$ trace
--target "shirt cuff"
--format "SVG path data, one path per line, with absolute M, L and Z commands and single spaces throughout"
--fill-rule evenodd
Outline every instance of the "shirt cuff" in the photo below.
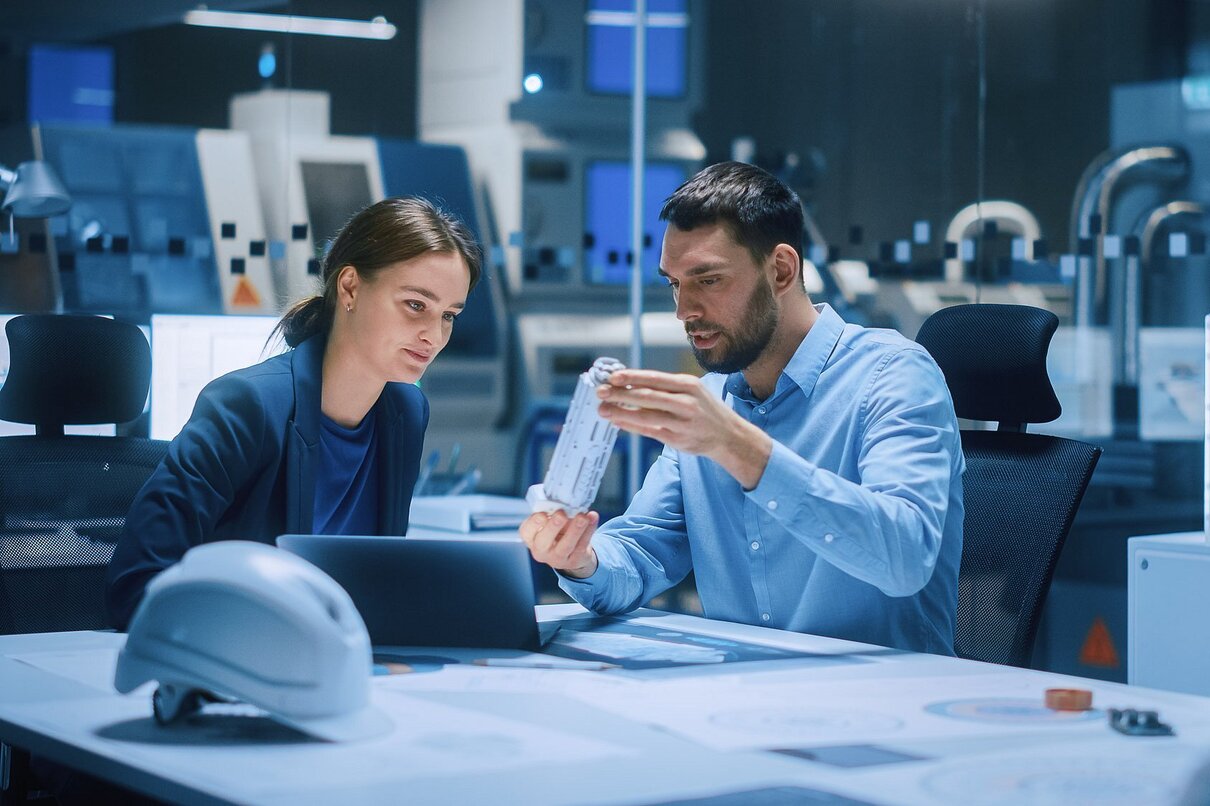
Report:
M 815 466 L 776 440 L 773 439 L 771 452 L 762 476 L 755 487 L 745 492 L 746 496 L 763 509 L 775 515 L 781 507 L 792 507 L 802 495 L 804 482 L 809 482 L 814 474 Z
M 606 539 L 597 539 L 594 535 L 593 548 L 597 555 L 598 565 L 591 576 L 583 578 L 570 577 L 557 570 L 555 572 L 561 589 L 587 608 L 592 609 L 598 599 L 608 588 L 612 571 L 609 561 L 609 551 L 604 547 L 612 542 Z

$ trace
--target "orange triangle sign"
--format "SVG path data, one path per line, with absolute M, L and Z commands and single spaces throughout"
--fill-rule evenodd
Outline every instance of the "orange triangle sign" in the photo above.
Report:
M 1079 659 L 1081 663 L 1092 666 L 1106 668 L 1118 668 L 1120 661 L 1110 633 L 1102 617 L 1096 616 L 1093 621 L 1080 652 Z
M 232 296 L 231 302 L 234 307 L 259 307 L 261 303 L 260 297 L 255 288 L 245 275 L 239 276 L 237 287 Z

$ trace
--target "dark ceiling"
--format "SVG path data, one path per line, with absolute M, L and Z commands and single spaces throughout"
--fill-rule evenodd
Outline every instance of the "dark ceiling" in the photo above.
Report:
M 189 0 L 0 0 L 0 40 L 15 46 L 41 41 L 69 42 L 91 41 L 122 33 L 178 23 L 186 12 L 202 5 L 213 10 L 250 10 L 286 5 L 280 0 L 208 0 L 203 4 Z

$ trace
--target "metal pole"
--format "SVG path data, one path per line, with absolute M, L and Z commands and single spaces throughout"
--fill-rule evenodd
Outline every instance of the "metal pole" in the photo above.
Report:
M 646 47 L 647 0 L 635 0 L 635 17 L 634 32 L 631 143 L 631 253 L 633 257 L 629 300 L 632 331 L 628 367 L 641 367 L 643 357 L 641 320 L 643 309 L 643 209 L 645 166 Z M 629 441 L 627 484 L 628 498 L 632 498 L 638 491 L 641 479 L 640 436 L 631 433 Z
M 982 203 L 985 199 L 986 187 L 986 118 L 988 83 L 987 79 L 986 24 L 986 0 L 980 0 L 976 8 L 976 34 L 978 69 L 977 138 L 976 148 L 977 160 L 976 216 L 979 223 L 975 240 L 979 251 L 971 262 L 975 275 L 975 302 L 980 304 L 983 280 L 985 272 L 984 265 L 988 254 L 983 217 Z

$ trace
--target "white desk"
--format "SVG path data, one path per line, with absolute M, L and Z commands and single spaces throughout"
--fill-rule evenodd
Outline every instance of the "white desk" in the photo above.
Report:
M 693 651 L 700 654 L 731 639 L 818 654 L 787 660 L 634 671 L 571 671 L 448 665 L 434 671 L 374 678 L 373 702 L 394 719 L 394 732 L 385 738 L 341 745 L 311 741 L 256 718 L 209 716 L 197 723 L 163 729 L 152 722 L 148 688 L 126 698 L 106 689 L 122 635 L 97 632 L 0 637 L 0 739 L 152 795 L 181 802 L 312 803 L 658 803 L 746 791 L 745 795 L 694 804 L 800 803 L 1125 804 L 1172 803 L 1210 750 L 1210 699 L 890 650 L 821 638 L 644 611 L 626 629 L 706 635 Z M 1093 689 L 1096 707 L 1156 708 L 1179 734 L 1171 738 L 1129 738 L 1111 731 L 1102 714 L 1061 714 L 1040 709 L 1044 688 L 1076 685 Z M 785 791 L 758 796 L 751 791 L 790 787 L 821 791 L 852 799 L 791 798 Z M 774 748 L 815 749 L 825 763 L 768 751 Z M 541 608 L 544 619 L 579 612 L 574 605 Z M 455 651 L 429 650 L 428 654 L 450 657 Z M 863 759 L 885 763 L 845 767 Z M 634 640 L 614 634 L 615 645 Z

